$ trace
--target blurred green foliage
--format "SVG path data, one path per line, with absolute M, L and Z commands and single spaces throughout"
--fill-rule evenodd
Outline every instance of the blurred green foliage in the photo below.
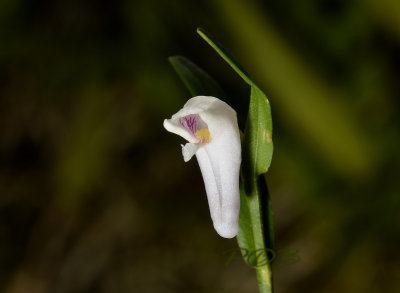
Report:
M 190 96 L 167 61 L 168 56 L 178 54 L 188 57 L 214 76 L 229 96 L 246 108 L 249 94 L 248 89 L 223 61 L 195 34 L 196 27 L 201 26 L 213 33 L 248 70 L 270 99 L 274 121 L 274 155 L 268 179 L 275 215 L 277 249 L 296 248 L 301 261 L 289 266 L 279 265 L 286 261 L 278 254 L 273 266 L 277 292 L 400 292 L 400 241 L 399 200 L 400 84 L 400 5 L 396 0 L 372 1 L 292 1 L 226 0 L 191 2 L 180 0 L 94 1 L 2 0 L 0 7 L 0 291 L 9 292 L 254 292 L 258 286 L 251 270 L 238 258 L 225 267 L 226 251 L 236 247 L 236 241 L 219 238 L 213 231 L 200 172 L 195 162 L 183 163 L 179 147 L 180 139 L 169 135 L 162 129 L 162 121 L 176 111 Z

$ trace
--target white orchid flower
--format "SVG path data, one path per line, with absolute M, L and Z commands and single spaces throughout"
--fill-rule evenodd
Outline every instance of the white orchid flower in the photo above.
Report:
M 239 177 L 241 158 L 241 145 L 236 113 L 228 104 L 214 97 L 206 96 L 196 96 L 187 101 L 183 108 L 169 119 L 164 119 L 164 126 L 168 131 L 179 135 L 188 141 L 187 145 L 182 145 L 182 151 L 185 162 L 189 161 L 195 153 L 202 173 L 204 180 L 211 216 L 215 229 L 220 236 L 227 238 L 233 238 L 238 232 L 238 222 L 240 205 L 239 182 Z

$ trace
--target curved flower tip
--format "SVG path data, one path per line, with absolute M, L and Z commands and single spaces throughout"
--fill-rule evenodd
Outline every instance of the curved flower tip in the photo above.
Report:
M 233 238 L 238 232 L 238 222 L 240 206 L 239 181 L 239 177 L 241 158 L 241 148 L 239 131 L 237 121 L 236 112 L 226 103 L 214 97 L 204 96 L 197 96 L 188 100 L 184 107 L 169 119 L 164 119 L 164 126 L 168 131 L 179 135 L 189 142 L 182 146 L 182 152 L 185 162 L 189 161 L 193 155 L 196 155 L 204 181 L 212 220 L 216 231 L 221 236 L 227 238 Z

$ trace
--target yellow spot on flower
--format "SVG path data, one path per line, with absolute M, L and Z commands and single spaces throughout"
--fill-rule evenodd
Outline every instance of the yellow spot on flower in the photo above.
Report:
M 195 133 L 197 137 L 198 137 L 200 141 L 198 142 L 204 143 L 208 143 L 210 140 L 210 133 L 208 129 L 204 128 L 199 130 Z

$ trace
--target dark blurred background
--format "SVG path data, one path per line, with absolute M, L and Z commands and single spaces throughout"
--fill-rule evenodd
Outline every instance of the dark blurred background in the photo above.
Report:
M 275 154 L 267 176 L 275 213 L 277 257 L 273 264 L 276 292 L 400 292 L 399 146 L 400 140 L 400 2 L 393 0 L 372 1 L 340 0 L 273 1 L 217 0 L 199 1 L 169 0 L 101 1 L 1 0 L 0 8 L 0 291 L 9 293 L 80 292 L 257 292 L 256 274 L 241 259 L 231 253 L 238 243 L 218 237 L 212 226 L 200 172 L 195 160 L 184 164 L 179 144 L 184 140 L 165 131 L 161 122 L 178 110 L 190 96 L 167 61 L 168 56 L 178 54 L 186 56 L 209 72 L 224 88 L 231 97 L 246 106 L 250 90 L 195 32 L 197 26 L 210 30 L 250 73 L 269 96 L 273 111 Z

